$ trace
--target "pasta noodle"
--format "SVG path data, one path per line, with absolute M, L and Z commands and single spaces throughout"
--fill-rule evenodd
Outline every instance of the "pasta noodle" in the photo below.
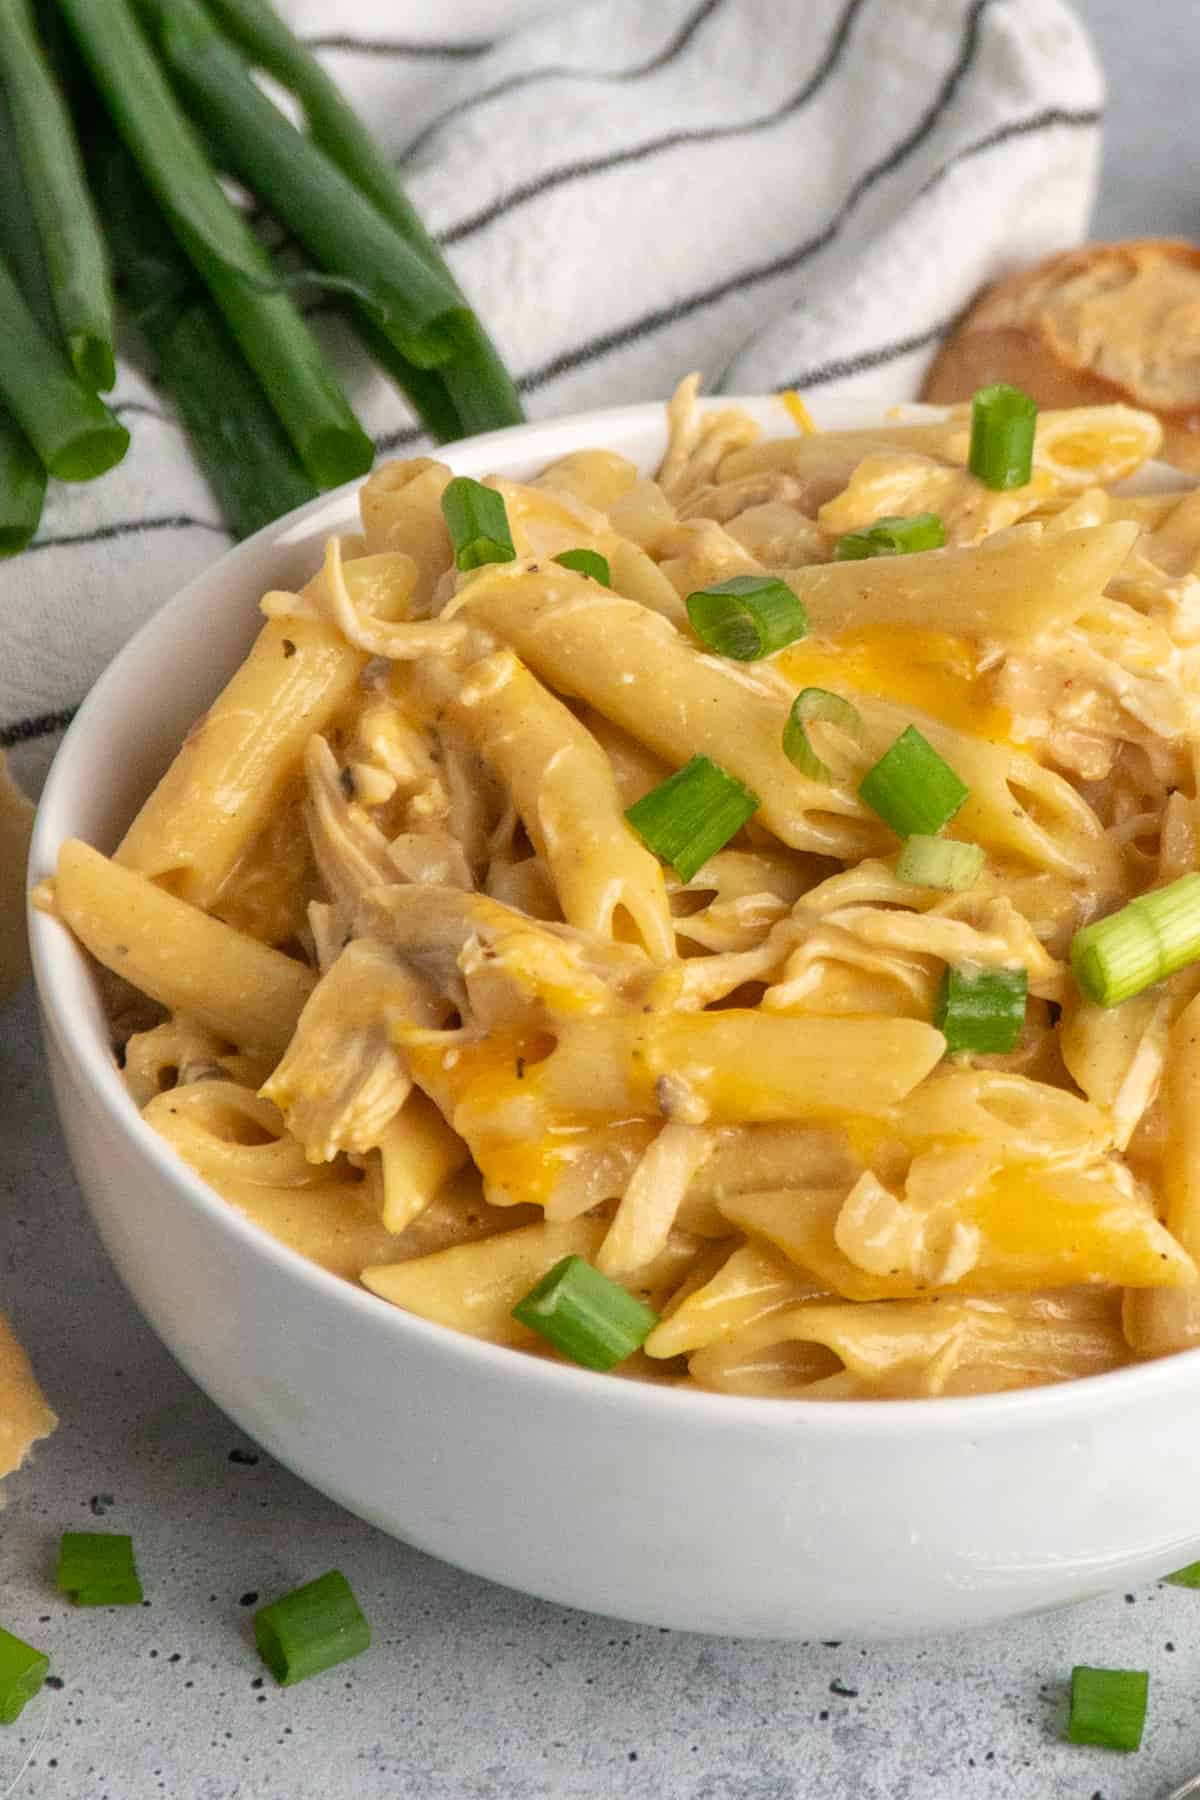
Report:
M 526 479 L 491 477 L 481 504 L 506 518 L 512 558 L 460 570 L 442 504 L 452 471 L 425 457 L 380 468 L 361 489 L 362 537 L 335 539 L 302 591 L 268 593 L 260 635 L 109 857 L 72 841 L 39 894 L 95 957 L 166 1012 L 118 1031 L 125 1083 L 147 1120 L 230 1204 L 325 1267 L 424 1320 L 527 1353 L 554 1353 L 512 1309 L 565 1258 L 581 1258 L 654 1315 L 621 1374 L 728 1394 L 845 1401 L 989 1393 L 1082 1377 L 1200 1342 L 1200 958 L 1111 1008 L 1084 997 L 1070 964 L 1074 935 L 1098 917 L 1193 872 L 1200 861 L 1200 500 L 1109 492 L 1160 447 L 1154 419 L 1119 405 L 1041 414 L 1026 481 L 995 491 L 969 471 L 967 411 L 859 432 L 818 432 L 794 395 L 795 434 L 764 442 L 740 408 L 700 409 L 692 377 L 669 404 L 667 450 L 653 475 L 608 449 L 577 450 Z M 743 662 L 729 639 L 692 628 L 691 595 L 737 577 L 733 600 L 785 608 L 791 641 Z M 944 548 L 850 559 L 838 538 L 929 511 L 942 521 Z M 879 771 L 915 733 L 927 760 L 908 804 L 952 793 L 929 827 L 908 824 L 879 788 Z M 669 818 L 704 845 L 695 857 L 666 843 L 656 819 L 699 769 L 737 802 L 723 836 L 710 834 L 715 800 Z M 981 1015 L 954 1014 L 955 986 L 991 996 Z M 818 690 L 799 745 L 792 705 L 801 689 Z

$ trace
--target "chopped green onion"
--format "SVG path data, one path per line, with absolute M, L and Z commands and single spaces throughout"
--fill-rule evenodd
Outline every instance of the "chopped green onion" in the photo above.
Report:
M 123 459 L 130 435 L 93 391 L 82 384 L 71 368 L 64 351 L 42 332 L 5 262 L 0 258 L 0 395 L 51 475 L 68 482 L 95 479 Z
M 731 578 L 690 594 L 686 602 L 689 619 L 698 636 L 713 652 L 741 661 L 751 661 L 769 655 L 807 634 L 808 620 L 803 605 L 787 584 L 777 578 L 751 575 Z
M 107 391 L 115 380 L 113 294 L 105 246 L 86 183 L 81 157 L 67 105 L 51 72 L 35 31 L 28 0 L 0 0 L 0 72 L 8 99 L 15 138 L 45 262 L 45 269 L 58 326 L 76 375 L 90 389 Z
M 611 575 L 608 560 L 601 554 L 588 548 L 579 548 L 566 551 L 554 557 L 553 561 L 567 569 L 579 573 L 596 581 L 606 587 L 611 587 Z
M 973 885 L 983 868 L 986 858 L 982 847 L 972 843 L 917 834 L 908 838 L 897 859 L 896 872 L 898 878 L 916 885 L 951 892 L 965 891 Z
M 859 786 L 859 795 L 897 835 L 906 838 L 913 835 L 935 835 L 953 818 L 968 797 L 969 789 L 916 728 L 909 725 L 865 776 Z
M 59 8 L 93 75 L 97 91 L 177 237 L 207 286 L 315 484 L 330 487 L 367 471 L 375 448 L 355 417 L 317 345 L 289 297 L 282 291 L 270 260 L 222 190 L 190 125 L 179 109 L 159 65 L 130 10 L 129 0 L 59 0 Z
M 241 539 L 314 497 L 317 491 L 250 367 L 231 336 L 209 294 L 165 224 L 126 150 L 107 130 L 89 144 L 89 160 L 127 300 L 157 362 L 157 375 L 181 414 L 193 450 L 232 531 Z
M 919 514 L 881 518 L 869 527 L 842 535 L 834 546 L 834 560 L 857 560 L 879 556 L 920 552 L 941 547 L 945 542 L 945 531 L 940 517 L 932 512 L 924 512 Z
M 686 882 L 741 829 L 759 807 L 759 798 L 732 775 L 704 755 L 699 755 L 625 811 L 626 818 L 650 849 Z
M 57 1572 L 57 1587 L 80 1605 L 139 1604 L 144 1596 L 135 1565 L 131 1537 L 122 1534 L 74 1532 L 68 1531 L 62 1537 Z
M 569 1255 L 550 1269 L 513 1309 L 513 1317 L 542 1336 L 560 1353 L 584 1367 L 606 1372 L 638 1350 L 657 1321 L 657 1314 L 578 1255 Z
M 1007 1054 L 1014 1048 L 1025 1022 L 1028 980 L 1025 969 L 988 969 L 964 966 L 946 968 L 934 1003 L 933 1022 L 945 1035 L 948 1053 Z
M 41 1689 L 49 1669 L 49 1657 L 0 1627 L 0 1724 L 10 1724 L 16 1721 L 24 1707 Z
M 1072 1743 L 1094 1745 L 1125 1751 L 1136 1751 L 1140 1746 L 1146 1717 L 1149 1675 L 1146 1671 L 1095 1668 L 1081 1665 L 1072 1669 L 1067 1739 Z
M 453 282 L 416 253 L 397 230 L 307 135 L 299 132 L 254 81 L 238 50 L 223 36 L 197 0 L 140 0 L 141 15 L 193 114 L 232 168 L 333 274 L 349 283 L 402 354 L 419 367 L 436 367 L 455 355 L 457 314 L 467 310 Z
M 470 478 L 457 477 L 448 484 L 442 496 L 442 510 L 449 530 L 458 569 L 465 572 L 487 564 L 512 561 L 516 556 L 503 497 L 500 493 Z
M 1162 1578 L 1166 1583 L 1187 1588 L 1200 1588 L 1200 1562 L 1193 1562 Z
M 813 749 L 806 729 L 811 721 L 824 722 L 841 730 L 858 742 L 862 740 L 863 730 L 861 716 L 853 704 L 836 693 L 817 687 L 809 687 L 801 691 L 793 701 L 783 733 L 782 746 L 785 754 L 799 771 L 814 780 L 828 783 L 833 779 L 832 771 Z
M 241 45 L 251 59 L 300 100 L 313 141 L 395 227 L 435 273 L 453 281 L 438 245 L 428 233 L 395 176 L 393 168 L 311 50 L 293 34 L 265 0 L 210 0 L 209 8 L 232 39 Z M 459 426 L 457 433 L 438 427 L 431 418 L 432 398 L 427 388 L 418 395 L 390 359 L 383 365 L 403 389 L 427 425 L 440 437 L 472 434 L 522 422 L 524 416 L 518 392 L 497 351 L 473 313 L 464 314 L 458 328 L 458 355 L 439 371 Z M 359 309 L 360 330 L 366 313 Z
M 25 548 L 35 533 L 40 520 L 46 485 L 46 470 L 24 434 L 0 407 L 0 557 L 12 556 Z
M 1118 911 L 1077 931 L 1071 945 L 1071 963 L 1079 987 L 1088 1000 L 1105 1007 L 1115 1006 L 1200 958 L 1200 873 L 1190 873 L 1161 888 L 1139 896 Z
M 973 395 L 971 436 L 968 463 L 970 472 L 993 490 L 1007 490 L 1025 485 L 1030 481 L 1038 410 L 1036 402 L 1019 388 L 998 382 L 980 389 Z
M 321 1577 L 258 1609 L 254 1617 L 254 1635 L 260 1656 L 281 1685 L 291 1685 L 355 1657 L 367 1649 L 371 1641 L 370 1628 L 344 1575 L 333 1569 Z

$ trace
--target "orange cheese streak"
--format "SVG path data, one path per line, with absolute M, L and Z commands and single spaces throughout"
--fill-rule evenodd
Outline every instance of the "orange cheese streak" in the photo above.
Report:
M 986 677 L 980 675 L 972 645 L 964 638 L 910 627 L 889 625 L 860 627 L 830 639 L 805 639 L 778 655 L 777 668 L 798 687 L 818 686 L 873 695 L 910 706 L 957 730 L 1020 748 L 1012 737 L 1012 714 L 989 699 Z

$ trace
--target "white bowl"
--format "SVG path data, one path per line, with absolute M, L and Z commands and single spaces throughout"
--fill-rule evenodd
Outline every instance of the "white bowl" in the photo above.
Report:
M 701 1631 L 774 1637 L 883 1637 L 977 1625 L 1159 1575 L 1200 1554 L 1199 1351 L 1062 1386 L 989 1397 L 854 1404 L 756 1400 L 657 1388 L 559 1366 L 478 1342 L 414 1317 L 306 1262 L 227 1206 L 139 1117 L 116 1070 L 95 985 L 84 958 L 62 926 L 34 912 L 30 928 L 52 1078 L 75 1169 L 106 1247 L 137 1304 L 178 1360 L 232 1419 L 305 1480 L 379 1527 L 464 1568 L 552 1600 L 637 1621 Z M 97 682 L 60 749 L 41 804 L 31 857 L 34 877 L 52 872 L 60 842 L 76 835 L 109 850 L 196 715 L 207 705 L 252 641 L 263 590 L 296 584 L 314 568 L 325 536 L 356 519 L 355 489 L 348 488 L 314 502 L 232 551 L 155 616 Z M 655 404 L 500 432 L 444 453 L 457 473 L 526 475 L 575 448 L 606 444 L 650 467 L 665 443 L 664 410 Z M 776 401 L 747 402 L 773 431 L 791 428 Z

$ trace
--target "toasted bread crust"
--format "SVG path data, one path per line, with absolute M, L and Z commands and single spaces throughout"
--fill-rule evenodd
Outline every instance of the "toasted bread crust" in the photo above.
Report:
M 1200 472 L 1200 247 L 1176 239 L 1145 239 L 1113 244 L 1092 244 L 1061 254 L 999 282 L 982 294 L 939 354 L 927 378 L 922 398 L 941 403 L 966 399 L 980 384 L 1004 380 L 1023 387 L 1047 407 L 1124 401 L 1155 412 L 1164 426 L 1164 459 Z

